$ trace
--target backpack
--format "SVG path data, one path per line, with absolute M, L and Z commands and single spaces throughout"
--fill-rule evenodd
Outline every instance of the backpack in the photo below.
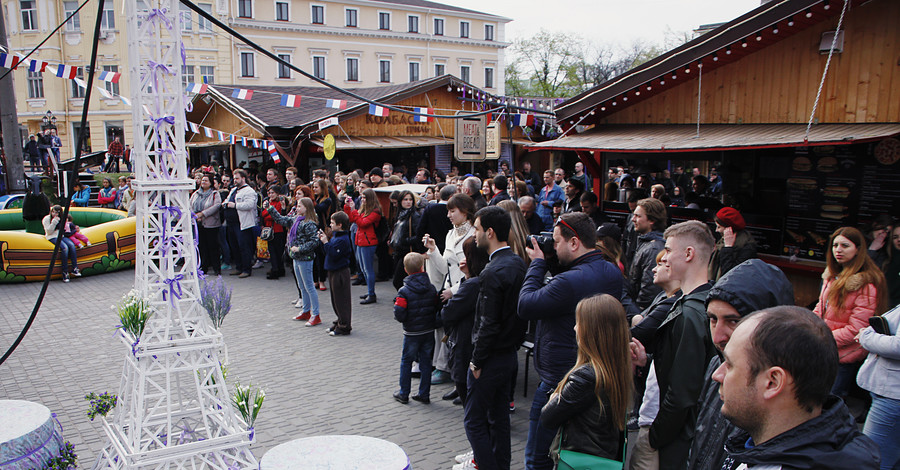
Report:
M 386 242 L 390 234 L 388 223 L 385 223 L 385 218 L 383 215 L 379 220 L 375 227 L 375 234 L 379 245 Z

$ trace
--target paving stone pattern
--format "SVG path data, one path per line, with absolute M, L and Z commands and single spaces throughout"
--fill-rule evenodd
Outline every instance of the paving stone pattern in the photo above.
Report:
M 331 337 L 324 332 L 335 318 L 327 291 L 319 293 L 323 325 L 308 328 L 291 318 L 300 312 L 289 303 L 297 298 L 293 277 L 267 281 L 262 268 L 246 279 L 224 276 L 228 284 L 234 287 L 233 307 L 222 328 L 229 354 L 228 382 L 232 386 L 237 381 L 264 385 L 268 394 L 256 426 L 256 443 L 251 448 L 258 459 L 276 445 L 303 436 L 338 434 L 364 435 L 390 440 L 405 449 L 415 469 L 451 468 L 453 455 L 469 449 L 462 423 L 463 409 L 440 398 L 452 385 L 433 385 L 430 406 L 411 401 L 408 405 L 398 404 L 390 396 L 397 387 L 403 330 L 392 314 L 392 300 L 396 292 L 389 282 L 376 283 L 377 303 L 363 306 L 356 300 L 366 286 L 354 286 L 353 329 L 351 336 Z M 126 347 L 112 336 L 117 320 L 111 306 L 133 287 L 133 271 L 123 271 L 73 280 L 68 284 L 52 281 L 33 327 L 13 355 L 0 368 L 0 398 L 40 402 L 58 414 L 66 438 L 75 445 L 81 468 L 90 468 L 105 440 L 100 425 L 87 419 L 85 393 L 118 390 Z M 0 286 L 0 349 L 6 350 L 24 326 L 41 289 L 40 282 Z M 525 350 L 521 350 L 516 395 L 517 411 L 511 415 L 513 468 L 522 468 L 530 405 L 537 378 L 533 370 L 529 373 L 528 398 L 522 398 Z

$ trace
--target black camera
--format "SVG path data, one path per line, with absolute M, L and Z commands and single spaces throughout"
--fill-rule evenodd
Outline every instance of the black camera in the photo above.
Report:
M 535 245 L 541 250 L 547 263 L 550 274 L 555 275 L 564 271 L 563 267 L 560 263 L 554 247 L 553 232 L 544 231 L 537 235 L 530 236 L 528 242 L 530 247 L 533 239 Z

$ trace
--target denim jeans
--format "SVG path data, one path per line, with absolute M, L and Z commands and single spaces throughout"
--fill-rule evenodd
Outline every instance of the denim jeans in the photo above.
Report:
M 245 230 L 240 230 L 239 224 L 228 224 L 228 241 L 231 248 L 232 260 L 233 262 L 232 267 L 244 273 L 251 273 L 256 250 L 256 238 L 253 233 L 253 228 L 249 228 Z
M 226 225 L 221 225 L 218 230 L 218 237 L 219 245 L 221 249 L 222 257 L 221 263 L 227 264 L 233 267 L 231 252 L 228 242 L 226 233 L 227 229 Z
M 466 395 L 464 425 L 468 440 L 474 452 L 474 458 L 480 470 L 509 470 L 511 451 L 510 436 L 509 401 L 510 380 L 518 360 L 515 350 L 507 352 L 495 352 L 485 360 L 477 380 L 469 369 Z
M 66 237 L 62 237 L 62 240 L 60 244 L 60 250 L 59 255 L 61 259 L 63 273 L 69 273 L 68 264 L 70 260 L 73 268 L 77 268 L 77 261 L 76 248 L 73 241 Z M 48 241 L 55 244 L 58 239 L 53 238 Z
M 297 279 L 298 287 L 300 288 L 302 300 L 302 312 L 311 312 L 313 316 L 319 315 L 319 308 L 318 293 L 314 287 L 313 274 L 313 261 L 302 261 L 294 259 L 293 261 L 295 273 Z
M 422 397 L 429 397 L 431 384 L 431 370 L 432 372 L 431 360 L 435 344 L 434 335 L 429 332 L 428 334 L 416 335 L 404 335 L 403 347 L 401 359 L 399 384 L 401 393 L 408 398 L 411 388 L 411 371 L 413 361 L 418 362 L 421 373 L 421 377 L 418 391 L 418 395 Z
M 525 469 L 530 470 L 552 470 L 555 466 L 549 455 L 549 450 L 558 428 L 547 428 L 540 424 L 541 411 L 548 401 L 551 393 L 555 389 L 555 385 L 551 385 L 541 381 L 536 389 L 529 417 L 529 430 L 525 450 Z
M 893 399 L 872 393 L 872 403 L 862 432 L 874 441 L 879 447 L 881 455 L 881 470 L 892 470 L 900 459 L 900 400 Z
M 863 362 L 856 362 L 854 363 L 843 363 L 839 364 L 836 378 L 832 388 L 831 393 L 843 399 L 847 396 L 850 391 L 856 386 L 856 376 Z
M 368 290 L 368 295 L 373 296 L 375 295 L 375 284 L 376 276 L 375 272 L 374 259 L 377 246 L 359 246 L 358 249 L 359 255 L 358 257 L 361 264 L 361 270 L 364 274 Z

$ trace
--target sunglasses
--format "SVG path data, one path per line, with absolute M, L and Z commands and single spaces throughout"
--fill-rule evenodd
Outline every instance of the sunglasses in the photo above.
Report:
M 554 227 L 558 226 L 561 224 L 572 232 L 574 237 L 580 239 L 578 236 L 577 231 L 561 218 L 560 217 L 554 226 Z

